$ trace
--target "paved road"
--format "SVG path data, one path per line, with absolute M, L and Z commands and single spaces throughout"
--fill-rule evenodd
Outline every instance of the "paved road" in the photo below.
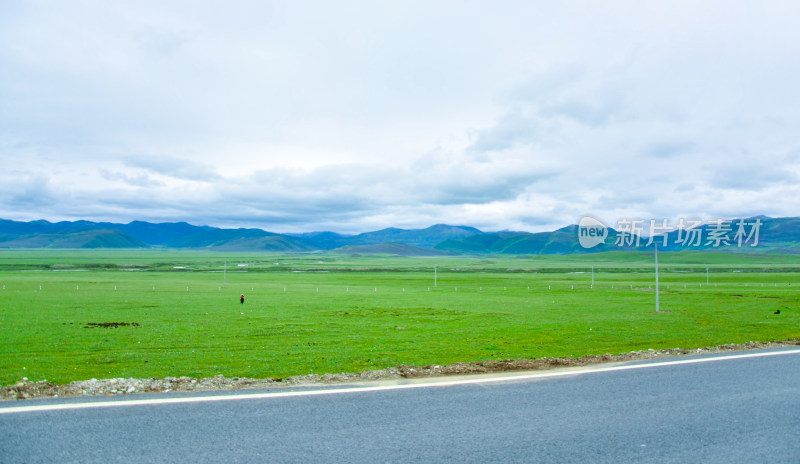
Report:
M 99 462 L 149 462 L 170 463 L 227 462 L 568 462 L 800 463 L 800 349 L 787 354 L 730 359 L 724 361 L 683 364 L 666 363 L 659 366 L 522 380 L 290 397 L 274 397 L 206 402 L 15 412 L 3 409 L 25 405 L 77 404 L 87 399 L 27 401 L 0 404 L 0 463 Z M 183 398 L 187 395 L 137 395 L 113 401 Z M 260 393 L 288 392 L 275 389 Z

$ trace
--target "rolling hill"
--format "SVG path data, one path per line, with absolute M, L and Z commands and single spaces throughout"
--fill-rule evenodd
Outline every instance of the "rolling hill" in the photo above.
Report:
M 648 237 L 641 237 L 637 246 L 635 239 L 624 246 L 616 245 L 625 233 L 609 228 L 605 243 L 589 249 L 580 246 L 577 225 L 570 225 L 551 232 L 484 232 L 474 227 L 439 224 L 423 229 L 390 228 L 353 235 L 346 235 L 328 231 L 294 234 L 279 234 L 257 229 L 226 229 L 207 226 L 196 226 L 184 222 L 158 223 L 135 221 L 125 224 L 83 221 L 65 221 L 53 223 L 42 220 L 23 222 L 0 219 L 0 248 L 132 248 L 155 247 L 239 251 L 303 252 L 320 251 L 354 254 L 388 254 L 406 256 L 418 256 L 436 254 L 502 254 L 525 255 L 591 253 L 616 250 L 647 250 Z M 700 238 L 688 246 L 680 241 L 687 238 L 686 231 L 666 231 L 667 245 L 663 246 L 662 238 L 657 239 L 663 251 L 704 250 L 747 252 L 779 252 L 800 253 L 800 218 L 772 218 L 761 216 L 727 221 L 722 229 L 714 222 L 695 227 Z M 713 238 L 720 230 L 726 233 L 721 247 Z M 740 238 L 744 243 L 737 247 Z M 751 246 L 757 239 L 757 246 Z
M 408 257 L 413 256 L 430 256 L 451 255 L 455 253 L 434 249 L 399 243 L 389 243 L 370 245 L 349 245 L 332 250 L 337 253 L 353 255 L 383 255 L 404 256 Z
M 138 239 L 118 230 L 112 229 L 94 229 L 74 232 L 35 234 L 20 235 L 6 240 L 0 237 L 0 248 L 145 248 L 149 245 Z
M 614 245 L 618 232 L 610 228 L 606 243 L 590 249 L 581 248 L 578 238 L 578 225 L 570 225 L 552 232 L 529 233 L 525 232 L 506 232 L 488 233 L 462 238 L 451 239 L 438 244 L 434 247 L 440 250 L 470 254 L 512 254 L 521 255 L 592 253 L 615 250 L 631 250 L 636 248 L 629 246 L 619 247 Z

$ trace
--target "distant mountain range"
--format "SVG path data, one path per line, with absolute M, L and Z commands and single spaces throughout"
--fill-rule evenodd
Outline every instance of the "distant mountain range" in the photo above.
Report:
M 319 232 L 296 234 L 279 234 L 257 229 L 225 229 L 207 226 L 196 226 L 184 222 L 170 223 L 154 223 L 134 221 L 127 224 L 81 221 L 52 223 L 44 220 L 25 222 L 0 219 L 0 248 L 148 248 L 153 247 L 231 251 L 258 251 L 291 252 L 332 251 L 350 254 L 383 254 L 409 256 L 452 254 L 499 254 L 522 255 L 588 253 L 617 250 L 647 250 L 648 238 L 610 228 L 604 242 L 592 248 L 584 248 L 579 241 L 579 225 L 572 225 L 550 232 L 484 232 L 473 227 L 438 224 L 424 229 L 408 229 L 390 228 L 354 235 L 347 235 L 330 232 Z M 655 238 L 664 251 L 700 250 L 779 252 L 800 253 L 800 218 L 772 218 L 762 216 L 743 220 L 744 227 L 737 227 L 737 219 L 720 226 L 714 223 L 697 226 L 692 237 L 685 231 L 666 231 L 666 246 L 663 234 Z M 758 239 L 757 247 L 750 246 Z

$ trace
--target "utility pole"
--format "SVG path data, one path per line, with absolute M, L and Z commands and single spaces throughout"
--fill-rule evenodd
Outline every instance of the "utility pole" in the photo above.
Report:
M 659 312 L 659 285 L 658 264 L 658 249 L 657 242 L 655 242 L 655 290 L 656 312 Z

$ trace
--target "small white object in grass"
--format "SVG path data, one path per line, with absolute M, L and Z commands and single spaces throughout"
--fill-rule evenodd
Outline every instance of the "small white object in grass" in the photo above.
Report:
M 243 315 L 245 313 L 242 312 L 239 314 Z

